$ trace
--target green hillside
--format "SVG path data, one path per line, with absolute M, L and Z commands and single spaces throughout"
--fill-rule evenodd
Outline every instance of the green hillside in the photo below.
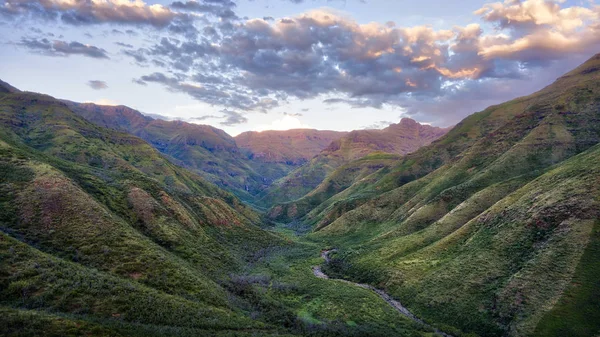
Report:
M 592 336 L 600 331 L 597 273 L 598 267 L 596 236 L 600 206 L 600 177 L 598 173 L 600 130 L 600 54 L 537 93 L 495 106 L 470 116 L 433 144 L 406 156 L 391 168 L 377 172 L 368 184 L 357 183 L 349 188 L 318 215 L 317 232 L 313 235 L 340 249 L 332 266 L 333 273 L 384 287 L 420 316 L 448 331 L 493 335 Z
M 36 308 L 66 314 L 92 314 L 99 318 L 117 315 L 124 321 L 179 325 L 185 316 L 198 317 L 189 327 L 216 329 L 241 329 L 248 325 L 261 328 L 231 308 L 226 290 L 217 282 L 229 273 L 239 269 L 246 253 L 282 242 L 276 236 L 268 235 L 257 227 L 259 216 L 231 195 L 166 161 L 151 147 L 139 138 L 97 127 L 81 119 L 60 102 L 48 96 L 29 93 L 3 94 L 0 103 L 0 142 L 2 182 L 1 218 L 2 240 L 2 304 L 20 310 Z

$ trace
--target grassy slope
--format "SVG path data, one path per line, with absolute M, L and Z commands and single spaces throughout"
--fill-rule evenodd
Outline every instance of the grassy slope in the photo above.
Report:
M 359 182 L 366 183 L 369 176 L 375 172 L 392 166 L 400 157 L 399 155 L 375 152 L 360 159 L 341 166 L 328 175 L 317 187 L 298 200 L 287 203 L 276 205 L 269 210 L 267 217 L 272 220 L 284 223 L 288 223 L 297 219 L 301 219 L 310 212 L 312 214 L 318 214 L 318 212 L 331 205 L 329 200 L 331 197 L 340 193 L 350 186 Z M 312 217 L 310 214 L 306 219 L 302 219 L 305 223 L 312 224 Z
M 82 315 L 86 319 L 109 316 L 116 312 L 125 321 L 181 327 L 190 326 L 220 330 L 255 328 L 261 330 L 264 323 L 253 323 L 231 304 L 230 295 L 221 283 L 228 273 L 239 270 L 243 258 L 252 251 L 283 242 L 278 238 L 255 227 L 259 217 L 231 195 L 168 162 L 146 143 L 135 137 L 96 127 L 72 113 L 65 105 L 47 96 L 28 93 L 15 93 L 2 96 L 0 103 L 0 168 L 2 253 L 6 258 L 1 258 L 2 306 L 25 309 L 33 308 Z M 182 324 L 186 315 L 191 322 Z
M 600 110 L 599 72 L 600 56 L 596 57 L 536 94 L 493 107 L 469 117 L 437 142 L 406 157 L 394 168 L 380 174 L 375 184 L 354 186 L 345 191 L 347 200 L 338 200 L 338 205 L 351 204 L 357 195 L 371 191 L 389 191 L 376 198 L 366 198 L 358 208 L 322 218 L 317 236 L 344 248 L 336 270 L 342 274 L 385 286 L 426 319 L 485 335 L 532 335 L 543 315 L 551 309 L 569 284 L 584 248 L 590 239 L 598 208 L 597 171 L 599 148 L 588 149 L 600 140 Z M 552 327 L 544 333 L 560 335 Z

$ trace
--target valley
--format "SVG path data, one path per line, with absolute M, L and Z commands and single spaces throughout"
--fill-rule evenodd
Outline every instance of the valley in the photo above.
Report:
M 367 284 L 356 283 L 342 279 L 333 279 L 323 272 L 321 266 L 312 266 L 313 274 L 318 278 L 325 279 L 329 279 L 346 283 L 356 286 L 361 288 L 370 290 L 376 293 L 387 303 L 403 315 L 415 322 L 433 330 L 438 335 L 447 337 L 451 337 L 451 336 L 439 330 L 432 328 L 426 324 L 420 319 L 415 316 L 405 307 L 398 301 L 393 299 L 391 296 L 384 291 L 376 288 Z M 324 260 L 326 264 L 330 262 L 329 254 L 335 250 L 326 250 L 322 251 L 321 256 Z
M 65 335 L 121 336 L 596 336 L 600 330 L 600 53 L 538 92 L 475 112 L 451 128 L 432 127 L 406 118 L 383 129 L 342 132 L 302 129 L 243 133 L 235 137 L 211 126 L 152 118 L 128 107 L 64 101 L 43 94 L 24 92 L 0 81 L 0 334 L 8 336 Z

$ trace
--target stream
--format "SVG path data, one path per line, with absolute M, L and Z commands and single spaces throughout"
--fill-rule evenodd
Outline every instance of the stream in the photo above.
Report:
M 426 327 L 433 329 L 436 334 L 446 337 L 452 337 L 452 336 L 428 324 L 413 314 L 398 301 L 394 299 L 384 291 L 367 284 L 357 283 L 342 279 L 334 279 L 325 274 L 320 266 L 313 266 L 312 269 L 315 276 L 322 279 L 328 279 L 342 282 L 373 291 L 377 294 L 387 303 L 400 313 L 412 320 Z M 325 261 L 325 263 L 329 263 L 330 259 L 329 254 L 336 251 L 336 249 L 322 251 L 321 256 Z

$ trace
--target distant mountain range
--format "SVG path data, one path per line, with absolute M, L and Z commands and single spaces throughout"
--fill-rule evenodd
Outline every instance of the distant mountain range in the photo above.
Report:
M 218 186 L 228 190 L 246 202 L 263 207 L 270 207 L 275 201 L 289 201 L 300 197 L 315 187 L 326 177 L 330 170 L 319 172 L 314 182 L 306 184 L 291 195 L 281 196 L 279 185 L 297 179 L 299 172 L 285 179 L 288 174 L 307 163 L 318 154 L 321 158 L 317 162 L 329 162 L 332 168 L 376 151 L 401 154 L 410 152 L 442 135 L 445 130 L 421 125 L 409 119 L 405 119 L 399 125 L 394 124 L 383 130 L 360 130 L 349 133 L 343 132 L 302 129 L 279 131 L 245 132 L 233 138 L 218 128 L 179 121 L 169 121 L 153 118 L 125 106 L 104 106 L 91 103 L 79 103 L 68 101 L 63 101 L 76 113 L 93 123 L 99 126 L 130 133 L 145 140 L 175 163 L 192 170 Z M 304 170 L 315 171 L 312 162 Z M 275 181 L 283 178 L 284 182 L 272 186 Z
M 289 165 L 301 166 L 307 162 L 326 148 L 334 141 L 346 135 L 349 132 L 328 131 L 308 129 L 293 129 L 284 131 L 265 131 L 259 132 L 251 131 L 242 133 L 234 137 L 238 147 L 249 150 L 251 159 L 262 162 L 269 163 L 283 163 Z
M 373 153 L 383 153 L 401 155 L 405 155 L 429 144 L 446 133 L 449 130 L 420 124 L 411 119 L 404 118 L 397 124 L 392 124 L 383 130 L 359 130 L 353 131 L 333 142 L 309 162 L 275 183 L 261 198 L 262 204 L 271 205 L 297 200 L 308 194 L 339 168 L 349 163 Z M 323 200 L 349 186 L 349 181 L 362 177 L 383 167 L 384 163 L 374 163 L 370 161 L 362 161 L 363 168 L 353 168 L 353 172 L 347 172 L 342 176 L 347 181 L 336 186 L 325 187 L 325 195 L 318 195 L 318 199 Z M 303 202 L 286 205 L 279 205 L 270 213 L 270 217 L 275 220 L 284 222 L 305 214 L 309 209 L 298 210 L 298 205 Z M 308 207 L 314 204 L 314 200 L 303 203 Z M 382 156 L 386 162 L 389 156 Z M 314 194 L 319 192 L 314 192 L 310 199 L 314 199 Z

